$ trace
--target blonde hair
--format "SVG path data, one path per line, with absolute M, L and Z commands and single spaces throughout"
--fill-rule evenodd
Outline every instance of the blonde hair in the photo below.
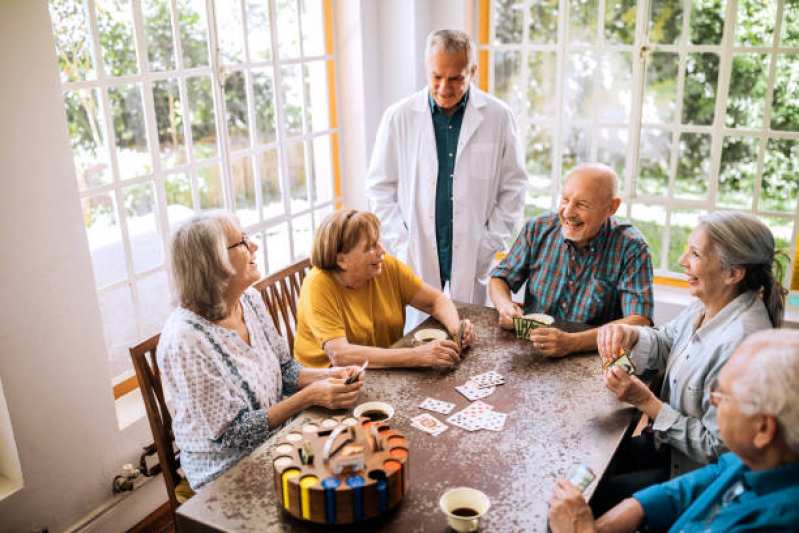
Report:
M 172 236 L 170 243 L 170 273 L 176 292 L 176 298 L 182 307 L 194 310 L 201 316 L 211 321 L 221 320 L 229 314 L 229 309 L 223 297 L 224 292 L 235 271 L 229 260 L 226 231 L 239 226 L 238 220 L 231 214 L 223 211 L 213 211 L 194 216 L 177 227 Z
M 357 245 L 363 235 L 367 237 L 369 247 L 379 241 L 380 231 L 380 224 L 377 216 L 369 212 L 360 212 L 356 210 L 337 210 L 325 217 L 316 231 L 310 259 L 312 266 L 325 270 L 340 270 L 337 259 L 338 253 L 348 253 Z

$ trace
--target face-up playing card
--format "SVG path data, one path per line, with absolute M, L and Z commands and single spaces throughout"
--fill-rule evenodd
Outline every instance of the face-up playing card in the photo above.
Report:
M 502 431 L 507 415 L 508 414 L 490 411 L 481 416 L 480 421 L 483 429 L 487 429 L 493 431 Z
M 411 423 L 414 427 L 430 434 L 436 436 L 446 430 L 447 426 L 431 415 L 426 413 L 423 413 L 412 418 Z
M 443 414 L 448 414 L 454 408 L 455 404 L 450 403 L 428 397 L 419 405 L 420 408 L 425 409 Z
M 473 417 L 479 417 L 493 410 L 494 407 L 479 400 L 477 400 L 459 412 Z
M 487 397 L 495 391 L 495 387 L 492 386 L 484 388 L 480 388 L 475 384 L 470 381 L 462 385 L 455 388 L 458 392 L 465 396 L 468 400 L 472 401 Z
M 460 412 L 459 412 L 446 419 L 446 421 L 456 426 L 469 431 L 476 431 L 482 428 L 480 421 L 477 417 L 470 416 Z
M 504 379 L 501 375 L 494 371 L 490 371 L 471 377 L 470 381 L 476 384 L 480 388 L 484 388 L 504 384 Z

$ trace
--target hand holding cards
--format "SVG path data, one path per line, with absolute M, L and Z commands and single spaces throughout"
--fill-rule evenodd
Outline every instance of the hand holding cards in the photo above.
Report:
M 571 466 L 567 474 L 565 477 L 583 493 L 594 480 L 596 476 L 592 470 L 584 463 L 580 462 Z
M 356 373 L 350 376 L 345 380 L 345 385 L 349 385 L 357 381 L 360 376 L 364 371 L 368 365 L 369 361 L 367 359 L 365 362 Z
M 620 348 L 619 357 L 614 360 L 604 362 L 602 368 L 604 372 L 617 366 L 630 375 L 635 375 L 636 369 L 629 357 L 626 351 L 622 348 Z

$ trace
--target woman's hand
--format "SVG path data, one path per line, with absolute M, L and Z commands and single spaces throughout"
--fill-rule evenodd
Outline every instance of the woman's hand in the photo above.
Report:
M 456 343 L 448 339 L 432 341 L 421 345 L 414 349 L 416 352 L 414 366 L 425 367 L 454 367 L 460 360 Z
M 499 326 L 503 329 L 514 329 L 513 320 L 513 316 L 522 316 L 523 314 L 522 308 L 517 304 L 512 301 L 497 308 L 499 315 Z
M 561 479 L 553 486 L 551 498 L 549 502 L 549 526 L 553 533 L 569 532 L 573 533 L 592 532 L 596 531 L 592 512 L 579 489 L 566 479 Z
M 332 367 L 328 369 L 327 377 L 339 378 L 340 379 L 345 380 L 351 376 L 358 373 L 362 367 L 353 365 L 352 366 L 340 367 Z M 357 381 L 364 381 L 364 374 L 361 374 Z
M 310 399 L 311 405 L 317 405 L 331 409 L 341 409 L 351 407 L 358 398 L 360 391 L 364 384 L 364 377 L 363 375 L 356 381 L 348 385 L 344 383 L 347 376 L 354 372 L 350 369 L 357 369 L 358 367 L 335 368 L 335 370 L 331 368 L 331 373 L 335 372 L 345 377 L 330 377 L 320 380 L 314 381 L 305 388 Z
M 620 350 L 623 349 L 627 352 L 630 352 L 638 341 L 639 336 L 637 328 L 623 324 L 609 324 L 600 328 L 597 334 L 597 347 L 604 366 L 620 357 Z
M 628 403 L 636 407 L 647 415 L 652 421 L 656 418 L 662 403 L 647 386 L 637 377 L 628 375 L 625 371 L 617 367 L 612 367 L 605 371 L 604 378 L 604 382 L 607 389 L 611 392 L 620 400 Z

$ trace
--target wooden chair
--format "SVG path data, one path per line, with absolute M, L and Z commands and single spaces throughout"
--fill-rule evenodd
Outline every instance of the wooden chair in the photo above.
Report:
M 289 352 L 293 355 L 294 342 L 297 318 L 297 304 L 301 287 L 307 273 L 311 269 L 310 260 L 306 258 L 266 277 L 254 285 L 261 294 L 276 328 L 287 340 L 289 348 Z
M 173 443 L 175 439 L 172 430 L 172 419 L 163 392 L 161 375 L 156 356 L 156 351 L 160 336 L 160 333 L 130 349 L 130 353 L 147 413 L 161 470 L 165 481 L 170 505 L 173 513 L 186 498 L 179 499 L 175 487 L 187 485 L 185 481 L 178 472 L 180 466 L 179 452 Z

